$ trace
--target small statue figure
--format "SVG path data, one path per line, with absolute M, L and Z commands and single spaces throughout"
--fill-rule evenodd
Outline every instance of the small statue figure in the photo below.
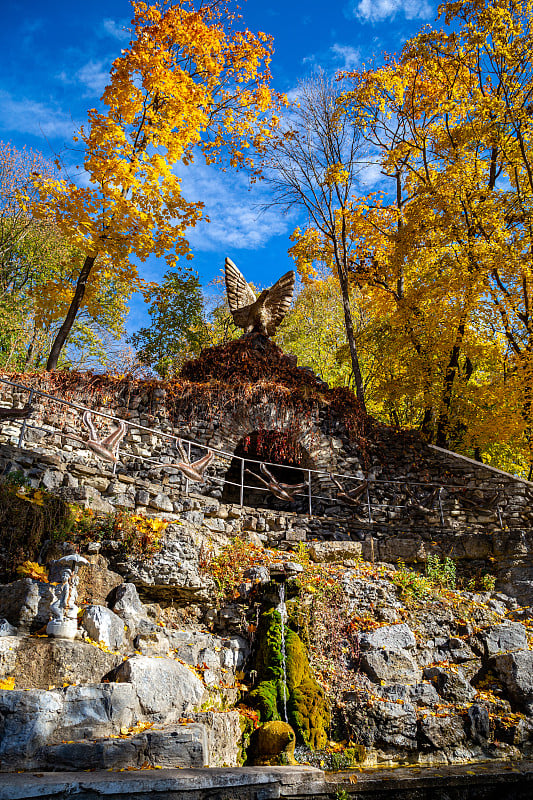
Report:
M 50 611 L 54 620 L 61 622 L 64 622 L 65 612 L 68 606 L 70 591 L 70 579 L 72 575 L 72 569 L 67 567 L 61 571 L 61 584 L 53 591 L 54 599 L 50 605 Z
M 0 421 L 15 419 L 26 419 L 30 416 L 34 409 L 34 406 L 28 402 L 23 408 L 18 409 L 13 407 L 9 408 L 0 407 Z
M 298 490 L 307 487 L 307 482 L 294 485 L 287 484 L 279 482 L 269 470 L 264 463 L 260 463 L 260 470 L 268 479 L 268 481 L 263 479 L 260 475 L 248 469 L 244 470 L 252 475 L 258 480 L 277 498 L 291 503 L 295 503 L 294 493 Z
M 361 498 L 369 485 L 367 480 L 362 481 L 360 485 L 350 490 L 345 490 L 340 482 L 334 477 L 332 473 L 329 473 L 330 481 L 336 486 L 338 490 L 336 498 L 346 505 L 352 507 L 358 507 L 361 503 L 360 497 Z
M 88 428 L 90 434 L 90 438 L 85 440 L 74 434 L 69 434 L 69 438 L 79 441 L 85 445 L 104 460 L 114 463 L 118 463 L 118 452 L 119 444 L 126 434 L 126 425 L 122 420 L 119 424 L 106 438 L 101 440 L 98 437 L 92 421 L 91 412 L 87 411 L 83 414 L 83 424 Z
M 54 598 L 50 606 L 50 610 L 52 617 L 48 623 L 46 631 L 49 636 L 60 638 L 75 639 L 77 632 L 77 622 L 78 608 L 76 604 L 78 593 L 79 577 L 77 573 L 79 565 L 90 563 L 83 557 L 75 553 L 62 557 L 58 561 L 66 565 L 61 574 L 61 584 L 55 589 Z
M 236 265 L 226 256 L 225 265 L 225 280 L 229 307 L 236 326 L 244 329 L 245 333 L 257 332 L 267 336 L 272 336 L 286 314 L 289 308 L 295 286 L 295 271 L 290 271 L 283 275 L 269 290 L 263 290 L 257 299 L 255 294 Z
M 214 458 L 214 453 L 209 449 L 206 455 L 194 462 L 190 462 L 185 452 L 181 439 L 177 439 L 177 447 L 183 460 L 175 463 L 171 466 L 177 467 L 186 477 L 192 481 L 197 482 L 203 481 L 206 468 L 211 464 Z

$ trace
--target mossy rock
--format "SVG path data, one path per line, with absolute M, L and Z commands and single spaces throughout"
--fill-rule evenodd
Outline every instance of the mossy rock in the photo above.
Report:
M 307 655 L 303 644 L 297 634 L 289 628 L 285 627 L 286 663 L 286 685 L 284 678 L 282 650 L 281 617 L 278 611 L 272 609 L 262 614 L 258 630 L 258 646 L 255 665 L 258 675 L 259 683 L 248 697 L 248 702 L 257 709 L 262 722 L 281 720 L 284 709 L 283 697 L 285 689 L 288 719 L 295 731 L 298 739 L 313 749 L 324 747 L 327 741 L 327 729 L 329 725 L 329 712 L 324 692 L 312 675 Z
M 348 746 L 339 752 L 331 754 L 330 761 L 330 769 L 333 771 L 339 771 L 353 768 L 362 763 L 366 760 L 366 749 L 364 745 L 358 744 Z
M 289 717 L 304 743 L 312 749 L 321 749 L 327 745 L 327 731 L 330 717 L 323 689 L 309 673 L 303 679 L 299 685 L 291 691 L 288 709 Z
M 248 764 L 254 766 L 296 765 L 294 754 L 296 739 L 295 732 L 289 724 L 279 720 L 267 722 L 254 731 L 250 739 L 250 746 L 248 750 Z

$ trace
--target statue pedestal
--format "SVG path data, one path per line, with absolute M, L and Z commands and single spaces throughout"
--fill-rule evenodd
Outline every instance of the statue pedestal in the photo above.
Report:
M 77 623 L 77 619 L 68 619 L 64 620 L 51 620 L 48 624 L 46 630 L 47 635 L 56 638 L 75 639 L 78 631 Z

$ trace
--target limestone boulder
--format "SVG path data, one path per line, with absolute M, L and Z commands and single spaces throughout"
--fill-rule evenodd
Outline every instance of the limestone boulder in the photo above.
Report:
M 411 751 L 417 749 L 417 718 L 415 706 L 408 702 L 399 703 L 386 701 L 374 702 L 368 693 L 364 691 L 359 693 L 350 693 L 345 696 L 345 708 L 346 716 L 350 729 L 357 732 L 358 742 L 369 748 L 395 748 L 401 750 Z
M 465 738 L 465 731 L 462 718 L 454 713 L 447 716 L 435 716 L 431 715 L 423 716 L 419 721 L 418 736 L 421 749 L 426 750 L 440 750 L 449 753 L 463 742 Z
M 416 640 L 413 633 L 407 624 L 397 624 L 399 625 L 383 626 L 369 633 L 362 633 L 359 638 L 360 646 L 363 651 L 373 650 L 381 648 L 390 651 L 395 651 L 403 649 L 413 650 L 416 646 Z
M 44 692 L 37 690 L 25 691 L 0 691 L 0 769 L 4 770 L 15 769 L 23 764 L 30 768 L 34 765 L 33 758 L 38 749 L 51 741 L 57 727 L 63 708 L 63 695 L 59 692 Z
M 131 725 L 138 717 L 140 712 L 136 695 L 131 685 L 100 684 L 88 686 L 75 686 L 49 691 L 34 690 L 0 692 L 0 765 L 1 769 L 36 768 L 42 766 L 42 756 L 38 752 L 53 743 L 67 739 L 95 737 L 118 733 L 121 727 Z
M 92 605 L 85 608 L 81 620 L 81 624 L 91 639 L 96 642 L 100 642 L 107 647 L 117 651 L 124 644 L 125 636 L 125 630 L 124 621 L 117 615 L 105 606 L 99 605 Z
M 524 626 L 517 622 L 508 621 L 503 624 L 492 626 L 478 636 L 483 648 L 483 653 L 485 657 L 489 658 L 498 654 L 510 651 L 524 650 L 528 650 L 528 643 L 526 630 Z
M 50 604 L 52 600 L 51 587 L 47 584 L 28 577 L 0 587 L 0 616 L 6 620 L 12 625 L 21 630 L 34 632 L 46 625 L 50 617 Z
M 175 600 L 183 602 L 200 602 L 208 599 L 212 583 L 200 570 L 200 550 L 198 532 L 190 525 L 173 523 L 166 528 L 161 548 L 151 559 L 128 556 L 116 560 L 112 565 L 127 581 L 135 584 L 144 600 Z
M 110 604 L 113 612 L 121 618 L 127 626 L 129 635 L 133 637 L 138 633 L 140 625 L 140 621 L 146 617 L 146 613 L 140 599 L 135 586 L 133 583 L 122 583 L 115 588 L 111 595 Z
M 136 651 L 143 655 L 154 656 L 159 656 L 168 655 L 170 648 L 170 644 L 169 640 L 159 627 L 156 630 L 137 635 L 134 640 L 134 646 Z
M 7 636 L 11 637 L 17 635 L 17 628 L 9 623 L 6 619 L 0 619 L 0 637 L 5 637 Z
M 437 666 L 432 667 L 426 667 L 424 671 L 424 677 L 431 681 L 440 697 L 448 701 L 455 703 L 462 703 L 471 702 L 476 696 L 477 692 L 466 679 L 460 668 L 448 668 Z
M 140 708 L 134 688 L 129 684 L 106 683 L 66 687 L 63 691 L 63 709 L 53 736 L 54 741 L 60 741 L 66 738 L 73 739 L 84 739 L 118 733 L 121 727 L 129 727 L 140 717 Z
M 17 636 L 17 637 L 0 637 L 0 678 L 15 677 L 15 685 L 17 689 L 28 689 L 32 688 L 47 689 L 51 686 L 61 686 L 65 683 L 100 683 L 122 660 L 122 656 L 114 652 L 106 652 L 95 646 L 80 640 L 53 639 L 42 637 Z
M 510 698 L 515 706 L 529 715 L 533 715 L 533 650 L 505 653 L 493 657 L 489 663 L 506 688 Z
M 114 679 L 118 682 L 132 683 L 144 715 L 153 715 L 160 721 L 171 721 L 180 717 L 186 712 L 195 710 L 207 697 L 207 692 L 203 684 L 194 672 L 179 662 L 169 658 L 154 658 L 146 656 L 132 656 L 119 665 L 115 672 Z
M 370 633 L 364 633 L 360 635 L 361 659 L 361 668 L 375 683 L 395 683 L 404 681 L 408 683 L 415 683 L 421 680 L 422 674 L 411 651 L 416 647 L 416 641 L 413 633 L 405 623 L 400 625 L 384 626 Z

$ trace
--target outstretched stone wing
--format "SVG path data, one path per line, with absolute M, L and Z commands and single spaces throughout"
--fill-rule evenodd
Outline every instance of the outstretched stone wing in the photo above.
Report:
M 232 312 L 239 309 L 253 304 L 256 300 L 256 296 L 240 271 L 230 259 L 226 256 L 225 263 L 225 280 L 229 307 Z
M 288 311 L 292 299 L 295 283 L 295 271 L 290 271 L 283 275 L 269 290 L 265 302 L 265 310 L 267 311 L 269 319 L 267 327 L 267 332 L 269 336 L 273 335 L 276 329 Z

